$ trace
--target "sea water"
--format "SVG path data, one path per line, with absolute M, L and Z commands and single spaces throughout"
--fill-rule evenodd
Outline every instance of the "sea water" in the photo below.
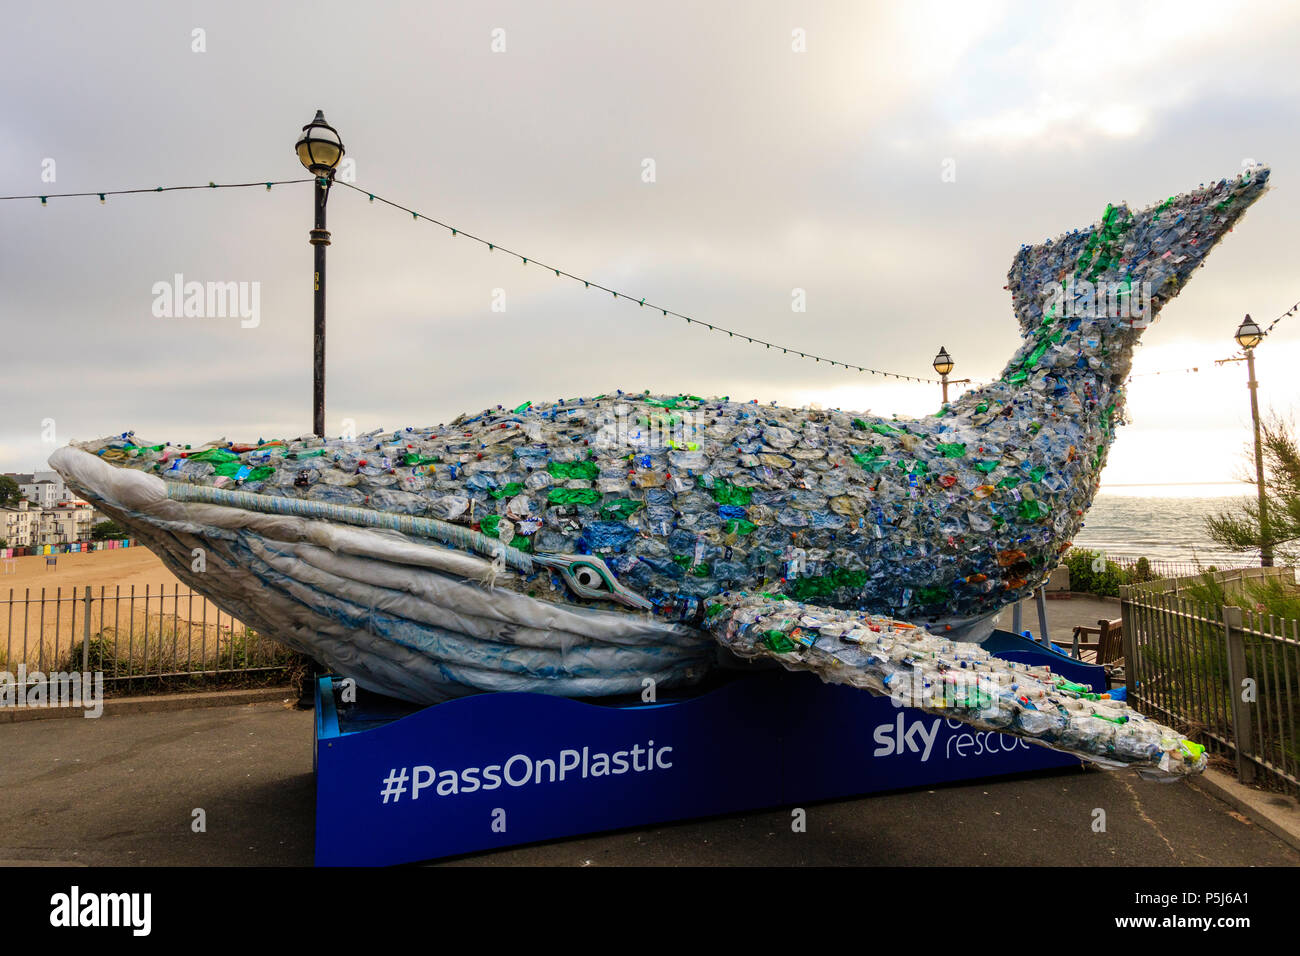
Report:
M 1154 486 L 1139 488 L 1102 489 L 1085 517 L 1083 527 L 1073 540 L 1076 546 L 1105 552 L 1118 557 L 1147 557 L 1152 560 L 1187 561 L 1198 559 L 1206 564 L 1239 565 L 1258 562 L 1258 555 L 1229 553 L 1210 538 L 1205 529 L 1206 518 L 1224 511 L 1239 514 L 1249 495 L 1241 495 L 1242 485 L 1231 486 L 1227 495 L 1199 495 L 1194 492 L 1208 489 L 1174 486 Z

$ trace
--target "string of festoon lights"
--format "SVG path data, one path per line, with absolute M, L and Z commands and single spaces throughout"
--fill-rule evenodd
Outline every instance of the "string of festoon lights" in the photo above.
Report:
M 519 260 L 524 266 L 531 265 L 553 272 L 555 276 L 583 283 L 584 288 L 610 294 L 613 298 L 657 311 L 663 316 L 682 320 L 686 323 L 770 350 L 777 349 L 784 354 L 888 379 L 939 385 L 940 379 L 904 374 L 863 366 L 769 341 L 652 303 L 645 298 L 617 290 L 603 284 L 550 265 L 367 190 L 359 186 L 339 180 L 338 184 L 367 196 L 371 203 L 376 201 L 447 230 L 452 237 L 464 237 L 487 248 Z M 312 178 L 236 183 L 216 183 L 78 192 L 0 196 L 0 200 L 39 200 L 43 207 L 52 199 L 96 197 L 103 203 L 110 196 L 171 192 L 188 190 L 263 187 L 269 192 L 273 186 L 315 182 Z M 1212 370 L 1212 364 L 1132 374 L 1128 379 L 1166 375 L 1197 374 Z M 1262 332 L 1265 337 L 1283 320 L 1300 312 L 1300 300 L 1274 319 Z M 970 385 L 988 384 L 985 380 L 971 380 Z
M 78 192 L 0 196 L 0 201 L 39 199 L 42 206 L 48 206 L 48 200 L 53 199 L 89 197 L 98 197 L 101 203 L 105 203 L 108 196 L 114 196 L 204 189 L 244 188 L 262 186 L 269 192 L 274 185 L 280 185 L 313 182 L 312 177 L 288 180 L 235 183 L 214 183 L 174 186 L 162 186 L 126 189 Z
M 1126 381 L 1131 381 L 1135 378 L 1165 375 L 1186 374 L 1193 374 L 1216 370 L 1222 366 L 1213 363 L 1203 366 L 1195 366 L 1131 374 Z M 1267 335 L 1284 319 L 1300 311 L 1300 302 L 1298 302 L 1274 319 L 1262 333 L 1262 337 Z
M 495 251 L 517 258 L 525 265 L 533 264 L 553 272 L 558 276 L 582 282 L 586 288 L 609 293 L 614 297 L 659 311 L 662 316 L 683 319 L 686 323 L 769 349 L 778 349 L 785 354 L 871 375 L 911 382 L 939 384 L 939 379 L 896 373 L 850 363 L 769 341 L 655 305 L 644 298 L 618 291 L 602 284 L 545 264 L 488 240 L 349 183 L 336 179 L 336 183 L 366 195 L 372 203 L 377 201 L 410 214 L 417 221 L 422 219 L 447 230 L 454 237 L 462 236 Z M 245 188 L 261 186 L 270 191 L 273 186 L 313 182 L 313 178 L 238 183 L 215 183 L 74 192 L 0 196 L 0 200 L 39 200 L 43 208 L 52 199 L 97 197 L 103 205 L 107 197 L 204 189 Z M 973 380 L 968 384 L 988 384 L 981 380 Z
M 1263 332 L 1263 336 L 1267 336 L 1280 321 L 1296 313 L 1300 308 L 1300 302 L 1297 302 L 1283 313 L 1273 320 Z
M 368 197 L 371 203 L 378 202 L 411 215 L 414 221 L 423 220 L 448 231 L 450 236 L 464 238 L 480 244 L 489 250 L 517 259 L 525 266 L 531 265 L 553 273 L 557 277 L 581 282 L 584 288 L 610 294 L 616 300 L 622 300 L 659 312 L 661 316 L 684 320 L 687 324 L 726 335 L 769 350 L 776 349 L 785 354 L 858 372 L 911 382 L 939 384 L 939 379 L 895 373 L 859 365 L 772 342 L 652 303 L 647 298 L 623 292 L 520 253 L 394 201 L 354 184 L 340 181 L 337 183 Z
M 1209 369 L 1198 366 L 1175 369 L 1167 369 L 1156 371 L 1135 373 L 1130 375 L 1127 380 L 1131 381 L 1136 378 L 1166 375 L 1187 374 L 1198 373 Z

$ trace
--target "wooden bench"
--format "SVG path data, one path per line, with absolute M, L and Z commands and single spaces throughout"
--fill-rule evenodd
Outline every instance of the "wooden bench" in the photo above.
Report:
M 1078 660 L 1103 666 L 1110 681 L 1118 681 L 1123 670 L 1124 656 L 1122 637 L 1122 620 L 1104 620 L 1099 620 L 1096 627 L 1081 625 L 1073 629 L 1071 656 Z M 1096 640 L 1084 640 L 1094 636 Z

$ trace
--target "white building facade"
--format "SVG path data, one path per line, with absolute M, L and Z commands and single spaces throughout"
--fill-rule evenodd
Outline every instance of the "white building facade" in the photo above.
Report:
M 0 536 L 6 548 L 23 548 L 88 541 L 95 524 L 106 519 L 89 504 L 77 498 L 54 471 L 29 473 L 13 473 L 6 475 L 18 485 L 22 499 L 0 507 Z
M 4 542 L 4 547 L 11 548 L 35 546 L 38 542 L 41 510 L 31 508 L 28 500 L 24 499 L 7 506 L 0 507 L 0 537 Z
M 23 496 L 35 506 L 39 508 L 51 508 L 62 502 L 69 502 L 78 500 L 74 494 L 68 489 L 56 471 L 38 471 L 33 473 L 10 473 L 5 476 L 14 480 Z

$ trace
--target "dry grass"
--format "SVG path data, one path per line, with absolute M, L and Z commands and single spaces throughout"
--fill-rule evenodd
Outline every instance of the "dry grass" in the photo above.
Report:
M 287 648 L 226 617 L 221 625 L 190 621 L 174 615 L 156 614 L 128 625 L 93 626 L 88 639 L 64 634 L 39 646 L 30 639 L 25 648 L 0 642 L 0 668 L 13 672 L 23 662 L 29 671 L 104 671 L 105 679 L 285 666 L 297 656 Z M 83 640 L 88 648 L 89 668 L 83 660 Z

